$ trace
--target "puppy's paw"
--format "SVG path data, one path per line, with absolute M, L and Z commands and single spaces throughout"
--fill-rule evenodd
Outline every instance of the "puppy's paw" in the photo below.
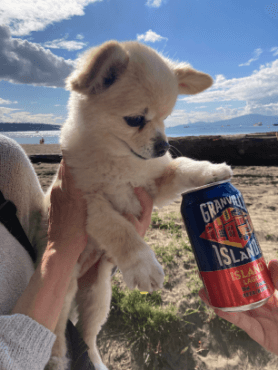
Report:
M 100 364 L 94 364 L 95 370 L 108 370 L 108 368 L 102 363 L 98 363 Z
M 97 348 L 96 345 L 95 341 L 93 341 L 92 345 L 91 343 L 91 347 L 88 351 L 88 354 L 91 361 L 94 365 L 95 370 L 108 370 L 108 369 L 103 363 L 100 356 Z
M 144 291 L 151 292 L 155 290 L 163 288 L 164 274 L 163 269 L 157 260 L 153 251 L 147 246 L 142 250 L 138 251 L 133 257 L 129 264 L 127 264 L 123 267 L 119 266 L 123 274 L 124 281 L 125 281 L 129 289 L 133 289 L 137 286 L 140 291 Z
M 209 162 L 208 163 L 208 167 L 205 172 L 204 183 L 204 185 L 211 183 L 225 180 L 231 178 L 233 174 L 231 167 L 229 166 L 225 163 L 217 164 L 213 164 Z

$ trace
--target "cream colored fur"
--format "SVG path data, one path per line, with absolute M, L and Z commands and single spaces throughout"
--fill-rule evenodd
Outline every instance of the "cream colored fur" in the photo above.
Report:
M 82 190 L 88 206 L 87 230 L 89 237 L 89 242 L 73 275 L 72 282 L 56 332 L 57 336 L 50 369 L 63 369 L 63 358 L 66 353 L 64 332 L 72 301 L 75 296 L 78 304 L 79 320 L 77 325 L 90 349 L 89 354 L 97 370 L 107 369 L 100 359 L 96 344 L 96 337 L 107 318 L 109 312 L 111 296 L 111 271 L 114 265 L 118 266 L 128 287 L 150 292 L 162 288 L 164 277 L 163 269 L 156 259 L 153 251 L 137 233 L 133 225 L 122 216 L 125 212 L 140 216 L 141 207 L 133 189 L 139 186 L 144 187 L 152 197 L 155 205 L 160 207 L 174 200 L 186 190 L 212 182 L 229 178 L 232 174 L 230 167 L 225 164 L 215 164 L 205 161 L 195 161 L 184 157 L 173 160 L 168 152 L 164 153 L 168 148 L 163 122 L 175 105 L 178 94 L 196 94 L 211 86 L 212 80 L 210 76 L 195 70 L 185 63 L 177 65 L 163 57 L 147 46 L 134 42 L 119 43 L 115 41 L 110 41 L 87 52 L 80 61 L 76 69 L 67 80 L 67 87 L 71 92 L 69 103 L 69 116 L 61 131 L 61 147 L 67 163 L 70 167 L 76 182 L 76 186 Z M 93 251 L 96 255 L 96 261 L 100 259 L 97 270 L 97 281 L 85 291 L 77 292 L 77 277 L 86 272 L 86 260 Z M 144 117 L 144 125 L 132 127 L 125 118 Z M 138 122 L 132 120 L 133 126 Z

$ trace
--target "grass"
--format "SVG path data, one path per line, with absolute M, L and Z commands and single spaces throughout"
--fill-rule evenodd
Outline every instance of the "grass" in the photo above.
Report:
M 169 215 L 169 219 L 165 219 L 163 220 L 159 215 L 157 211 L 152 214 L 152 218 L 151 227 L 154 228 L 161 230 L 167 230 L 169 233 L 177 238 L 181 237 L 181 232 L 182 226 L 176 223 L 176 215 L 177 214 L 173 213 Z
M 187 353 L 186 344 L 191 345 L 191 337 L 195 335 L 196 329 L 206 324 L 217 325 L 227 332 L 239 335 L 242 331 L 226 321 L 219 318 L 199 300 L 198 292 L 202 286 L 199 276 L 191 247 L 187 239 L 178 214 L 169 214 L 163 217 L 156 211 L 152 216 L 151 228 L 146 239 L 151 240 L 153 235 L 162 234 L 163 244 L 155 243 L 151 246 L 163 267 L 165 273 L 164 288 L 151 294 L 143 295 L 137 290 L 130 291 L 126 287 L 119 272 L 113 277 L 111 311 L 105 327 L 106 337 L 117 333 L 118 337 L 124 338 L 125 346 L 140 356 L 142 363 L 142 369 L 163 369 L 163 365 L 159 365 L 163 357 L 170 347 L 180 348 L 181 355 Z M 175 289 L 184 284 L 184 293 L 179 294 L 179 304 L 169 297 L 176 293 Z

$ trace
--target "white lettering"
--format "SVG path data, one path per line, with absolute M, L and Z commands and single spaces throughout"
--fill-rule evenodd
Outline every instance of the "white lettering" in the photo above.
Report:
M 205 223 L 208 223 L 210 221 L 210 217 L 209 212 L 204 210 L 207 206 L 208 205 L 204 203 L 200 205 L 200 208 L 203 219 Z
M 252 246 L 250 242 L 249 244 L 249 248 L 246 248 L 249 258 L 251 258 L 251 256 L 255 256 L 255 254 Z
M 214 206 L 212 202 L 209 202 L 207 203 L 211 217 L 211 218 L 215 218 L 213 217 L 216 216 L 216 214 Z
M 229 251 L 228 250 L 226 247 L 221 247 L 220 250 L 220 254 L 226 259 L 223 259 L 224 264 L 229 265 L 232 263 L 231 259 L 228 254 Z
M 218 200 L 214 200 L 214 202 L 216 209 L 216 213 L 220 212 L 218 211 L 222 209 L 222 208 Z
M 244 203 L 240 196 L 231 195 L 231 196 L 223 198 L 218 199 L 214 199 L 212 203 L 212 201 L 205 203 L 200 204 L 200 209 L 203 219 L 205 223 L 209 223 L 212 219 L 214 219 L 219 212 L 228 204 L 232 204 L 237 207 L 241 208 L 247 211 L 245 207 Z
M 238 198 L 241 208 L 246 209 L 243 199 L 243 198 L 239 196 Z
M 250 247 L 251 245 L 253 252 L 254 250 L 255 255 L 258 255 L 260 252 L 260 248 L 259 250 L 258 245 L 255 240 L 252 240 L 250 243 Z
M 218 246 L 212 245 L 213 248 L 215 252 L 217 258 L 220 265 L 221 266 L 223 266 L 223 263 L 217 247 Z
M 223 209 L 224 207 L 227 203 L 227 202 L 226 198 L 221 198 L 221 205 Z
M 241 261 L 243 261 L 245 259 L 249 260 L 248 256 L 246 255 L 247 254 L 242 251 L 240 251 L 241 257 Z
M 237 259 L 235 258 L 233 250 L 230 250 L 231 258 L 232 256 L 233 263 L 240 262 L 240 259 Z

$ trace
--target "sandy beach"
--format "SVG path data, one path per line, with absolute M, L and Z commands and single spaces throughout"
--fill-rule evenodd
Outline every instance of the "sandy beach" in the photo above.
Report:
M 167 359 L 167 366 L 157 368 L 166 370 L 170 369 L 179 370 L 207 369 L 211 370 L 218 369 L 257 370 L 261 369 L 270 370 L 278 367 L 278 358 L 263 349 L 246 335 L 240 335 L 228 332 L 219 325 L 198 321 L 194 330 L 190 332 L 188 350 L 182 356 L 180 349 L 164 354 Z M 278 204 L 278 167 L 256 166 L 237 166 L 233 168 L 234 174 L 232 182 L 242 193 L 249 211 L 256 233 L 266 261 L 269 261 L 274 258 L 278 258 L 278 224 L 277 220 Z M 106 364 L 111 364 L 111 369 L 122 369 L 135 370 L 139 368 L 134 361 L 134 357 L 123 344 L 118 343 L 116 339 L 110 340 L 108 347 L 106 338 L 99 341 L 102 355 Z M 188 283 L 183 263 L 176 269 L 177 277 L 173 286 L 162 294 L 165 300 L 181 307 L 190 303 L 185 296 Z M 33 164 L 44 190 L 50 185 L 52 177 L 57 170 L 58 164 Z M 22 145 L 28 155 L 41 154 L 60 154 L 59 145 Z M 157 243 L 163 244 L 170 241 L 155 230 L 150 230 L 146 236 L 150 245 Z M 179 217 L 180 201 L 158 211 L 162 218 L 174 213 Z M 113 365 L 113 360 L 118 356 L 122 356 L 122 360 L 118 363 Z M 182 232 L 183 237 L 187 238 L 184 228 Z M 177 223 L 183 224 L 180 217 Z M 204 348 L 200 350 L 200 341 Z

